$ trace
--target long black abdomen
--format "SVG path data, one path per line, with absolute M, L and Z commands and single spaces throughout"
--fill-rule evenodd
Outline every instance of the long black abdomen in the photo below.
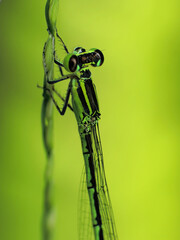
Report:
M 95 161 L 94 157 L 95 157 L 97 153 L 95 151 L 94 144 L 92 140 L 92 136 L 91 133 L 87 134 L 84 134 L 84 129 L 81 127 L 79 127 L 79 131 L 81 136 L 81 140 L 83 153 L 85 164 L 86 177 L 87 189 L 88 191 L 91 208 L 91 214 L 93 227 L 94 229 L 95 239 L 100 240 L 104 240 L 103 233 L 102 225 L 102 221 L 100 212 L 100 208 L 98 196 L 96 179 L 95 172 L 95 167 L 94 163 Z

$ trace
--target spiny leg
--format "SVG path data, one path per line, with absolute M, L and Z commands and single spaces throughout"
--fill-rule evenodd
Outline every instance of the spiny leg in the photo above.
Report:
M 56 35 L 59 39 L 63 45 L 64 49 L 65 49 L 66 53 L 70 53 L 69 52 L 64 42 L 60 36 L 59 35 L 57 31 L 57 28 L 56 30 Z
M 70 95 L 71 89 L 71 83 L 70 81 L 67 92 L 65 99 L 53 88 L 52 87 L 52 91 L 54 91 L 64 102 L 64 104 L 62 110 L 61 110 L 56 101 L 53 95 L 52 94 L 51 90 L 48 88 L 39 86 L 39 85 L 36 86 L 39 88 L 41 88 L 47 90 L 49 93 L 51 98 L 57 109 L 60 114 L 60 115 L 64 115 L 67 108 L 68 106 L 73 112 L 72 106 L 69 104 L 68 103 Z
M 57 59 L 55 57 L 55 51 L 54 54 L 54 63 L 58 65 L 59 70 L 61 74 L 61 76 L 65 76 L 64 75 L 62 68 L 63 67 L 64 67 L 62 63 Z
M 64 114 L 68 106 L 73 112 L 73 109 L 71 105 L 69 104 L 68 103 L 70 95 L 71 89 L 71 81 L 70 81 L 67 92 L 65 99 L 52 87 L 52 91 L 54 91 L 58 97 L 62 100 L 63 100 L 64 104 L 62 110 L 59 107 L 57 103 L 52 94 L 51 90 L 49 88 L 37 86 L 37 87 L 42 88 L 48 91 L 49 91 L 50 96 L 58 111 L 61 115 L 65 115 Z M 61 81 L 66 80 L 70 78 L 69 75 L 64 75 L 61 67 L 64 67 L 62 63 L 57 59 L 56 60 L 55 54 L 55 50 L 53 53 L 54 57 L 54 61 L 59 67 L 59 68 L 62 78 L 58 79 L 56 79 L 52 81 L 47 80 L 47 81 L 49 84 L 53 84 Z M 45 61 L 46 56 L 45 52 L 46 44 L 46 42 L 43 49 L 43 62 L 46 74 L 47 75 L 48 75 L 48 71 L 46 69 L 46 59 Z M 57 37 L 60 39 L 63 44 L 63 45 L 65 49 L 67 53 L 68 51 L 63 41 L 57 33 Z
M 59 69 L 60 72 L 62 76 L 64 76 L 63 72 L 62 67 L 64 67 L 62 63 L 57 59 L 55 57 L 55 51 L 54 53 L 54 62 L 58 65 Z M 64 42 L 60 36 L 59 35 L 57 31 L 57 28 L 56 31 L 56 35 L 63 45 L 64 49 L 65 49 L 66 53 L 70 53 L 69 52 Z
M 69 79 L 71 77 L 68 75 L 64 75 L 62 78 L 53 80 L 54 81 L 48 81 L 50 80 L 46 81 L 50 84 L 53 84 L 61 81 Z
M 64 75 L 62 68 L 63 67 L 64 67 L 62 63 L 61 64 L 60 60 L 58 60 L 55 56 L 55 51 L 54 54 L 54 60 L 55 64 L 57 64 L 59 68 L 59 70 L 61 74 L 61 76 L 65 76 Z M 57 31 L 57 28 L 56 31 L 56 35 L 58 39 L 59 39 L 63 46 L 65 51 L 67 52 L 65 53 L 69 53 L 69 52 L 64 42 L 60 36 L 59 35 Z
M 58 91 L 57 93 L 57 90 L 53 87 L 52 89 L 59 98 L 64 102 L 65 102 L 65 100 L 61 95 Z M 73 110 L 73 109 L 71 105 L 69 103 L 68 106 L 71 110 L 72 112 Z
M 62 110 L 60 109 L 55 100 L 51 92 L 50 90 L 50 93 L 51 97 L 56 107 L 60 114 L 60 115 L 64 115 L 68 106 L 68 103 L 71 91 L 71 81 L 70 81 L 67 92 L 64 102 L 64 104 Z
M 53 84 L 61 81 L 69 79 L 71 77 L 69 75 L 65 75 L 63 74 L 61 66 L 63 66 L 59 61 L 54 59 L 54 61 L 57 61 L 55 63 L 59 65 L 59 69 L 61 73 L 62 77 L 63 78 L 52 80 L 53 81 L 48 80 L 46 81 L 50 84 Z M 48 71 L 46 69 L 45 53 L 45 50 L 46 44 L 44 45 L 43 54 L 43 62 L 46 73 L 46 75 L 48 75 Z M 55 56 L 55 53 L 54 54 Z
M 50 95 L 52 99 L 52 100 L 55 105 L 57 109 L 60 114 L 60 115 L 64 115 L 68 106 L 68 104 L 70 93 L 70 91 L 69 88 L 65 98 L 64 104 L 62 110 L 61 110 L 53 96 L 51 92 L 50 91 Z
M 62 63 L 61 63 L 59 59 L 57 59 L 55 55 L 55 50 L 54 53 L 54 63 L 58 65 L 59 70 L 61 74 L 61 76 L 65 76 L 64 75 L 62 68 L 63 67 L 64 67 Z
M 70 89 L 68 86 L 68 90 L 65 98 L 64 104 L 62 110 L 61 110 L 53 96 L 50 90 L 50 95 L 52 99 L 52 100 L 55 105 L 57 109 L 60 114 L 60 115 L 64 115 L 67 108 L 70 94 Z

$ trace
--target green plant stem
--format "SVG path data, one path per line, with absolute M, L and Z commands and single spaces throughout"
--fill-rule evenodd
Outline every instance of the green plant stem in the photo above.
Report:
M 53 239 L 53 235 L 55 222 L 54 212 L 53 195 L 53 144 L 52 146 L 53 138 L 53 103 L 50 97 L 46 94 L 44 97 L 42 108 L 42 118 L 43 136 L 46 153 L 47 157 L 46 166 L 44 177 L 45 182 L 44 197 L 44 206 L 42 224 L 43 240 L 49 240 Z
M 52 240 L 53 236 L 55 223 L 55 219 L 53 199 L 53 102 L 51 98 L 49 93 L 52 89 L 52 85 L 49 85 L 47 81 L 52 81 L 54 78 L 54 47 L 56 27 L 56 21 L 58 10 L 59 4 L 59 0 L 47 0 L 45 11 L 46 18 L 48 29 L 48 38 L 45 44 L 43 52 L 44 77 L 44 87 L 43 96 L 42 113 L 41 118 L 42 116 L 42 124 L 43 140 L 47 157 L 45 173 L 44 177 L 45 177 L 44 201 L 44 205 L 42 221 L 42 240 Z M 49 91 L 46 90 L 49 89 Z

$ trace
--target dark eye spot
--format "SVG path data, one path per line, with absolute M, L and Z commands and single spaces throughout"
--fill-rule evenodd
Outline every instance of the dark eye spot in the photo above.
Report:
M 75 72 L 77 68 L 77 57 L 74 55 L 70 58 L 69 63 L 69 69 L 71 72 Z
M 101 57 L 99 53 L 97 52 L 96 51 L 94 57 L 96 60 L 97 62 L 100 58 L 101 60 Z
M 104 61 L 104 57 L 101 51 L 100 50 L 96 50 L 95 53 L 94 60 L 95 64 L 96 62 L 97 64 L 100 59 L 100 65 L 98 66 L 101 66 L 102 65 Z

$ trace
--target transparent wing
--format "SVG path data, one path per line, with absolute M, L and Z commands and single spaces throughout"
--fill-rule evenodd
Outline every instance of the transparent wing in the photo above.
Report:
M 100 208 L 100 212 L 102 221 L 104 240 L 118 240 L 115 224 L 113 212 L 106 180 L 103 160 L 103 156 L 101 143 L 100 138 L 99 127 L 97 123 L 96 125 L 92 127 L 91 138 L 93 149 L 93 162 L 95 173 L 99 204 Z M 79 216 L 78 220 L 79 236 L 79 240 L 94 240 L 94 236 L 91 217 L 90 203 L 87 189 L 86 182 L 85 168 L 84 167 L 81 179 L 79 199 Z
M 94 163 L 96 180 L 97 188 L 99 203 L 103 229 L 104 235 L 104 240 L 118 240 L 117 233 L 114 218 L 111 202 L 110 198 L 107 184 L 105 174 L 104 164 L 103 159 L 103 155 L 100 137 L 99 128 L 98 124 L 97 124 L 93 127 L 92 132 L 92 139 L 94 147 L 97 151 L 94 151 L 95 156 L 93 157 Z
M 86 177 L 85 168 L 84 166 L 82 171 L 81 178 L 81 179 L 79 191 L 78 208 L 78 240 L 94 240 L 94 236 L 91 217 L 90 203 L 87 188 L 86 181 Z

